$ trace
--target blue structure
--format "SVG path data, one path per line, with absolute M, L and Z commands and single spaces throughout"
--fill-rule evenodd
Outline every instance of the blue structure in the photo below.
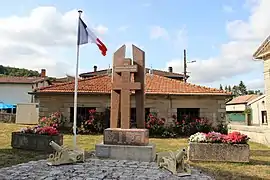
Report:
M 5 104 L 2 102 L 0 102 L 0 110 L 3 109 L 11 109 L 16 108 L 16 105 L 10 104 Z

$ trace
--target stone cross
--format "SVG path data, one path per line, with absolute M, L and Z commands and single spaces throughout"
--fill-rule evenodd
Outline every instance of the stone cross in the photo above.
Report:
M 137 128 L 145 129 L 144 123 L 145 119 L 144 101 L 145 95 L 144 97 L 145 83 L 145 53 L 136 46 L 132 45 L 133 55 L 133 64 L 131 59 L 125 57 L 125 52 L 126 48 L 124 44 L 123 46 L 118 49 L 114 54 L 113 61 L 112 83 L 111 102 L 111 107 L 110 128 L 118 128 L 118 120 L 120 119 L 121 123 L 120 128 L 125 129 L 130 129 L 130 98 L 131 92 L 135 90 L 136 112 L 136 120 Z M 131 81 L 132 73 L 134 76 L 134 82 Z

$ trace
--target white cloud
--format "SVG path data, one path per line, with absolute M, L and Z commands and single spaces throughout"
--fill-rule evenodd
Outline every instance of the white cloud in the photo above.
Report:
M 96 29 L 94 30 L 100 33 L 101 34 L 106 34 L 108 30 L 108 28 L 102 25 L 99 25 L 93 29 Z
M 115 51 L 119 49 L 119 48 L 125 44 L 126 46 L 126 53 L 125 57 L 128 58 L 132 58 L 132 44 L 136 46 L 142 50 L 145 51 L 144 46 L 137 44 L 139 43 L 131 42 L 125 42 L 117 46 L 116 47 Z
M 169 35 L 166 29 L 159 26 L 153 26 L 152 28 L 151 26 L 150 33 L 150 38 L 152 39 L 156 39 L 163 38 L 168 39 L 169 37 Z
M 250 73 L 255 71 L 262 74 L 262 62 L 258 62 L 252 61 L 252 55 L 265 38 L 269 35 L 270 31 L 270 23 L 269 19 L 270 13 L 268 7 L 270 7 L 270 0 L 258 0 L 257 3 L 250 7 L 250 15 L 247 21 L 241 20 L 235 20 L 227 23 L 227 31 L 230 41 L 220 46 L 220 54 L 216 57 L 212 57 L 208 59 L 202 59 L 198 58 L 196 63 L 188 64 L 188 71 L 192 72 L 190 80 L 196 83 L 207 83 L 219 81 L 232 78 L 233 76 Z M 168 66 L 173 66 L 176 71 L 181 72 L 183 71 L 182 58 L 176 58 L 168 62 Z
M 235 11 L 234 10 L 231 6 L 225 5 L 224 4 L 222 8 L 223 10 L 223 11 L 227 13 L 231 13 Z
M 69 48 L 73 48 L 76 43 L 76 37 L 78 13 L 77 10 L 73 10 L 63 13 L 59 12 L 55 7 L 45 6 L 47 7 L 39 7 L 32 10 L 28 16 L 12 16 L 5 18 L 0 18 L 0 61 L 2 65 L 39 70 L 43 68 L 46 68 L 49 75 L 56 76 L 61 76 L 67 74 L 74 74 L 74 62 L 70 62 L 59 53 Z M 92 26 L 98 35 L 105 34 L 108 30 L 108 28 L 102 25 Z M 82 17 L 87 23 L 87 19 L 82 13 Z
M 254 79 L 250 81 L 247 81 L 246 85 L 248 89 L 256 89 L 254 90 L 259 89 L 263 89 L 264 87 L 264 79 Z

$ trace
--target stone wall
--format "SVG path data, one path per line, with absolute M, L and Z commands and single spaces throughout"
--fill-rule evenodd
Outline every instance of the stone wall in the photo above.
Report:
M 9 123 L 15 123 L 16 119 L 16 114 L 6 113 L 0 112 L 0 122 Z
M 150 112 L 156 112 L 160 118 L 165 118 L 168 123 L 172 122 L 172 116 L 177 114 L 177 108 L 200 108 L 200 116 L 208 118 L 209 120 L 213 120 L 214 125 L 218 122 L 224 121 L 226 120 L 225 115 L 226 110 L 225 107 L 225 96 L 178 96 L 156 95 L 147 95 L 145 102 L 145 108 L 150 108 Z M 44 95 L 37 95 L 36 98 L 40 105 L 40 116 L 46 116 L 53 112 L 57 111 L 61 111 L 65 117 L 70 118 L 70 107 L 73 107 L 73 94 L 65 95 Z M 110 95 L 78 95 L 78 107 L 96 107 L 97 112 L 104 112 L 105 108 L 110 106 Z M 135 100 L 133 96 L 131 98 L 131 108 L 135 106 Z
M 188 148 L 188 160 L 191 161 L 206 161 L 227 162 L 249 162 L 250 154 L 250 149 L 248 144 L 235 144 L 215 143 L 196 143 L 190 142 Z

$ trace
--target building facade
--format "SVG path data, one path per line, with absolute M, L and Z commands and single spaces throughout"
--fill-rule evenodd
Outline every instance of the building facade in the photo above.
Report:
M 0 76 L 0 102 L 4 104 L 11 104 L 15 105 L 19 103 L 29 103 L 34 102 L 33 96 L 28 94 L 28 92 L 30 92 L 37 88 L 42 88 L 40 87 L 48 86 L 50 83 L 46 77 L 46 71 L 42 69 L 41 77 L 22 77 L 4 76 Z
M 203 117 L 208 119 L 213 122 L 213 125 L 217 125 L 218 123 L 226 120 L 225 115 L 226 111 L 225 106 L 225 99 L 230 95 L 223 91 L 212 88 L 209 88 L 182 82 L 178 80 L 172 79 L 162 76 L 150 74 L 146 74 L 145 107 L 146 116 L 151 112 L 155 112 L 159 118 L 164 118 L 168 123 L 172 122 L 173 117 L 180 117 L 183 115 L 189 115 L 195 117 Z M 110 107 L 111 77 L 107 75 L 97 75 L 95 77 L 79 80 L 78 87 L 78 117 L 88 118 L 88 110 L 95 109 L 99 112 L 103 112 Z M 61 111 L 66 118 L 72 123 L 73 119 L 73 104 L 74 82 L 69 82 L 42 88 L 41 88 L 32 93 L 39 104 L 40 108 L 40 116 L 46 116 L 55 111 Z M 131 91 L 131 119 L 136 120 L 135 114 L 136 110 L 135 105 L 135 100 Z

